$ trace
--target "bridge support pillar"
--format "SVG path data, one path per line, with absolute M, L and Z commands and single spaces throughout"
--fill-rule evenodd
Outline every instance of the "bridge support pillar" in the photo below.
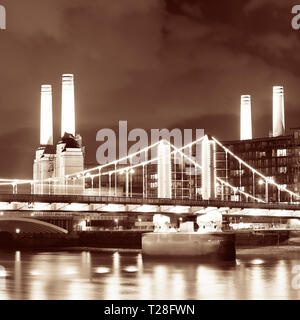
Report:
M 171 221 L 170 217 L 165 215 L 160 214 L 156 214 L 154 215 L 153 216 L 153 222 L 155 229 L 154 231 L 157 232 L 164 232 L 169 231 L 170 221 Z
M 171 164 L 171 150 L 170 146 L 166 141 L 162 140 L 158 146 L 158 163 L 157 167 L 158 181 L 158 198 L 172 198 L 172 187 Z
M 216 198 L 216 146 L 215 141 L 209 139 L 208 136 L 205 136 L 202 142 L 202 197 L 204 200 L 208 200 Z

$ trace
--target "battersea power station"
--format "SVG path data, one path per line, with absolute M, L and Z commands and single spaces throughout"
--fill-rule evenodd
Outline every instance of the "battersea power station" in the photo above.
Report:
M 76 133 L 75 118 L 74 75 L 65 73 L 62 77 L 61 138 L 55 147 L 53 143 L 52 85 L 42 85 L 41 90 L 40 146 L 36 151 L 33 169 L 34 190 L 34 194 L 71 194 L 92 195 L 137 196 L 142 194 L 148 197 L 166 197 L 159 192 L 161 188 L 156 170 L 156 166 L 150 162 L 147 166 L 138 166 L 123 175 L 119 164 L 118 178 L 115 174 L 102 176 L 85 170 L 84 159 L 85 150 L 82 144 L 82 137 Z M 216 144 L 215 163 L 211 164 L 215 167 L 216 175 L 239 190 L 265 202 L 282 202 L 299 201 L 299 198 L 290 199 L 290 193 L 280 192 L 280 188 L 260 178 L 253 170 L 249 170 L 238 161 L 229 156 L 230 151 L 266 177 L 270 181 L 297 194 L 300 190 L 300 128 L 293 128 L 292 133 L 287 135 L 285 128 L 284 88 L 280 86 L 273 86 L 273 128 L 268 137 L 252 139 L 251 95 L 241 95 L 240 118 L 240 140 L 232 141 L 223 141 L 222 146 L 228 148 L 228 153 Z M 201 188 L 201 181 L 207 172 L 189 172 L 189 163 L 183 160 L 181 164 L 172 163 L 168 165 L 162 164 L 168 177 L 170 189 L 168 198 L 195 199 L 202 199 L 204 192 Z M 212 197 L 223 200 L 243 200 L 240 193 L 235 195 L 230 188 L 225 186 L 221 187 L 216 181 Z M 81 172 L 86 173 L 81 175 L 73 175 Z M 191 152 L 196 154 L 195 148 Z
M 300 128 L 293 128 L 291 134 L 286 134 L 284 99 L 284 88 L 280 86 L 273 87 L 273 128 L 268 137 L 252 139 L 251 95 L 241 95 L 240 118 L 240 140 L 232 141 L 219 141 L 214 136 L 204 135 L 180 148 L 171 143 L 172 135 L 165 137 L 123 158 L 89 168 L 85 164 L 85 149 L 82 138 L 76 131 L 75 118 L 74 74 L 63 74 L 62 79 L 61 129 L 59 141 L 55 144 L 53 134 L 52 85 L 41 85 L 40 126 L 40 145 L 35 152 L 33 167 L 33 179 L 27 180 L 15 179 L 11 180 L 1 179 L 1 186 L 9 189 L 9 194 L 0 194 L 0 218 L 2 225 L 11 223 L 11 229 L 26 234 L 24 224 L 19 227 L 20 219 L 28 219 L 24 223 L 32 224 L 42 221 L 69 231 L 79 230 L 86 231 L 132 229 L 149 230 L 168 227 L 193 232 L 196 222 L 199 228 L 206 231 L 217 226 L 211 222 L 216 220 L 219 224 L 217 228 L 226 228 L 231 224 L 279 223 L 281 227 L 296 226 L 295 220 L 300 219 L 299 203 L 300 199 Z M 16 211 L 20 216 L 16 224 Z
M 62 77 L 62 99 L 61 122 L 61 139 L 55 147 L 53 144 L 53 127 L 52 104 L 52 85 L 42 85 L 41 90 L 40 136 L 40 146 L 37 150 L 33 168 L 33 180 L 38 181 L 47 181 L 47 179 L 56 178 L 55 183 L 34 183 L 34 193 L 41 194 L 60 194 L 65 193 L 66 183 L 65 179 L 66 175 L 76 172 L 81 172 L 84 168 L 84 151 L 81 138 L 75 131 L 75 109 L 74 86 L 74 76 L 71 74 L 64 74 Z M 72 191 L 77 194 L 82 194 L 84 189 L 84 184 L 83 179 L 79 178 L 72 182 Z

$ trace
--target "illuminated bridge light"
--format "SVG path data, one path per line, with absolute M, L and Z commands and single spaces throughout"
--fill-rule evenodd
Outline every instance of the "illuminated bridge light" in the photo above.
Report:
M 136 272 L 138 271 L 137 267 L 133 266 L 129 266 L 123 269 L 125 270 L 123 271 L 131 273 Z
M 125 209 L 124 205 L 113 204 L 109 204 L 105 206 L 101 209 L 101 211 L 105 211 L 112 212 L 117 211 L 115 212 L 125 211 Z
M 86 206 L 87 208 L 87 204 L 79 203 L 72 203 L 66 206 L 67 211 L 68 210 L 73 211 L 85 211 L 87 210 Z
M 153 205 L 143 205 L 133 210 L 133 211 L 142 212 L 146 212 L 144 213 L 151 212 L 155 212 L 157 211 L 157 207 Z
M 95 273 L 101 274 L 108 273 L 110 272 L 110 268 L 106 267 L 99 267 L 95 268 Z
M 36 202 L 34 203 L 33 204 L 33 209 L 39 211 L 47 209 L 47 207 L 50 205 L 46 203 L 42 203 Z
M 260 259 L 253 259 L 252 261 L 251 259 L 251 264 L 255 265 L 259 265 L 264 263 L 264 260 Z
M 169 207 L 169 208 L 168 212 L 180 214 L 183 213 L 189 213 L 190 211 L 190 207 L 188 206 L 173 206 Z M 162 210 L 163 212 L 163 207 Z

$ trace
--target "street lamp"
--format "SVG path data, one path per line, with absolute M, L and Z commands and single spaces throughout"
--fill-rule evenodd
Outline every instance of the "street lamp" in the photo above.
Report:
M 116 229 L 118 229 L 118 219 L 117 218 L 115 219 L 114 220 L 116 224 Z

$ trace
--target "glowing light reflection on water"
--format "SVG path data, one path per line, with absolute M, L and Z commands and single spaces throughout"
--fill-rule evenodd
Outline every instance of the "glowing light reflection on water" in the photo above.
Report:
M 80 252 L 55 252 L 33 253 L 16 251 L 18 252 L 0 252 L 0 299 L 300 299 L 300 290 L 292 289 L 292 281 L 295 276 L 292 272 L 293 267 L 300 264 L 300 258 L 283 259 L 279 257 L 267 258 L 239 257 L 237 262 L 200 263 L 187 261 L 170 262 L 143 260 L 141 253 L 91 253 L 86 251 Z

